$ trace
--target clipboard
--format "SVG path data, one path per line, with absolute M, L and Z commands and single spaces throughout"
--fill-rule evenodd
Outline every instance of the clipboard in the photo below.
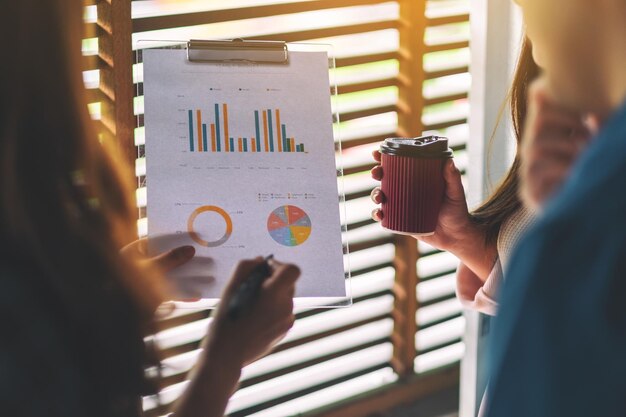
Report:
M 144 61 L 147 51 L 179 51 L 173 55 L 178 60 L 184 59 L 191 68 L 227 69 L 245 74 L 249 71 L 263 72 L 284 71 L 308 53 L 325 54 L 329 75 L 331 132 L 332 144 L 335 156 L 332 174 L 336 181 L 336 193 L 332 197 L 337 210 L 335 236 L 340 235 L 339 242 L 335 241 L 334 259 L 341 257 L 341 270 L 334 273 L 331 284 L 335 289 L 319 295 L 312 288 L 313 296 L 300 296 L 297 292 L 293 304 L 298 308 L 326 308 L 351 306 L 352 302 L 347 225 L 341 156 L 341 142 L 339 134 L 339 117 L 336 109 L 337 93 L 336 84 L 332 78 L 335 65 L 331 46 L 326 44 L 294 43 L 235 39 L 231 40 L 190 40 L 186 41 L 154 40 L 137 42 L 135 74 L 138 88 L 135 103 L 137 122 L 135 137 L 139 152 L 138 174 L 146 174 L 140 182 L 140 189 L 144 194 L 138 193 L 138 199 L 146 203 L 145 213 L 148 217 L 140 222 L 140 235 L 149 236 L 149 242 L 154 242 L 161 234 L 150 233 L 151 206 L 151 195 L 156 192 L 150 188 L 150 178 L 156 176 L 149 168 L 152 156 L 146 150 L 158 134 L 150 130 L 149 121 L 147 126 L 144 111 Z M 266 157 L 276 152 L 276 158 L 303 157 L 315 153 L 305 138 L 301 142 L 287 134 L 288 127 L 280 122 L 280 109 L 254 110 L 255 137 L 229 137 L 226 115 L 232 118 L 240 115 L 224 102 L 209 103 L 215 106 L 210 116 L 214 118 L 214 123 L 207 124 L 205 110 L 181 108 L 179 112 L 188 114 L 188 149 L 182 151 L 196 154 L 201 151 L 219 160 L 232 156 L 227 152 L 247 152 L 246 157 Z M 280 244 L 275 246 L 278 250 L 277 259 L 301 265 L 300 260 L 296 254 L 312 242 L 314 234 L 330 226 L 320 227 L 321 223 L 306 205 L 312 200 L 329 199 L 328 192 L 318 196 L 314 193 L 281 191 L 273 193 L 258 192 L 259 210 L 266 209 L 268 215 L 266 225 L 257 224 L 259 228 L 267 227 L 266 233 Z M 191 229 L 172 231 L 180 244 L 190 244 L 208 246 L 214 251 L 226 250 L 235 239 L 239 212 L 225 209 L 220 213 L 219 202 L 196 201 L 188 203 L 196 207 L 187 221 L 189 227 L 204 213 L 223 216 L 226 221 L 226 233 L 220 238 L 208 242 Z M 203 297 L 199 299 L 172 300 L 169 304 L 182 309 L 214 308 L 220 302 L 218 297 Z M 297 286 L 302 285 L 302 280 L 315 274 L 311 267 L 303 271 Z M 272 229 L 272 221 L 276 223 L 282 221 L 292 222 L 285 228 Z M 249 252 L 243 258 L 270 254 Z M 319 258 L 319 266 L 324 268 L 324 258 Z M 339 284 L 343 287 L 341 292 L 329 294 L 338 289 Z M 287 117 L 288 106 L 283 112 L 283 118 Z M 285 233 L 286 229 L 292 230 L 289 238 Z M 182 126 L 185 122 L 179 118 L 178 124 Z M 266 252 L 277 253 L 269 247 Z M 287 256 L 293 249 L 294 257 Z M 265 143 L 260 139 L 265 133 Z M 306 261 L 311 263 L 309 253 Z M 184 135 L 177 137 L 182 142 Z M 226 152 L 219 155 L 211 152 Z M 306 285 L 311 286 L 310 278 Z

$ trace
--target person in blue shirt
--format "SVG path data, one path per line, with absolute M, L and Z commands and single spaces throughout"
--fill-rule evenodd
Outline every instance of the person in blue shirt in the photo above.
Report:
M 525 201 L 539 209 L 540 218 L 520 242 L 510 261 L 501 295 L 499 316 L 495 321 L 491 343 L 491 372 L 488 417 L 545 417 L 563 416 L 606 417 L 626 415 L 626 0 L 606 0 L 594 2 L 586 0 L 517 0 L 523 10 L 527 33 L 533 44 L 533 56 L 543 70 L 541 78 L 531 87 L 522 149 L 521 192 Z M 585 138 L 598 128 L 589 144 Z M 578 158 L 580 147 L 587 147 Z

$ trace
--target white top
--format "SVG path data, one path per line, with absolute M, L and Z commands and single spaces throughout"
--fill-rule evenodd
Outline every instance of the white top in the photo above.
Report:
M 513 250 L 522 235 L 530 226 L 533 222 L 536 216 L 534 212 L 522 205 L 520 209 L 503 222 L 497 240 L 497 245 L 498 257 L 503 270 L 507 269 L 509 260 Z
M 497 240 L 497 253 L 498 257 L 489 275 L 485 281 L 481 286 L 475 286 L 476 290 L 475 294 L 465 292 L 461 292 L 457 291 L 461 302 L 464 307 L 480 311 L 489 315 L 495 315 L 497 310 L 498 304 L 496 299 L 500 285 L 503 279 L 503 272 L 507 269 L 509 260 L 513 250 L 522 235 L 533 222 L 535 215 L 530 209 L 523 206 L 507 219 L 503 223 L 500 229 Z M 468 283 L 458 282 L 457 287 Z M 464 285 L 465 289 L 472 285 Z

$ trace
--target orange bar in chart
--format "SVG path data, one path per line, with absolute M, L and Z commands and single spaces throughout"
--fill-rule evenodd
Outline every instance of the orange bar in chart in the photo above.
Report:
M 225 148 L 225 152 L 229 152 L 234 151 L 230 149 L 229 142 L 228 120 L 228 111 L 227 104 L 224 103 L 223 106 L 224 127 Z
M 196 110 L 197 120 L 197 130 L 198 134 L 197 135 L 197 139 L 198 151 L 201 152 L 203 151 L 202 142 L 203 137 L 202 132 L 202 127 L 201 112 L 200 110 Z
M 241 136 L 239 139 L 238 137 L 238 150 L 239 152 L 243 152 L 243 144 Z
M 215 124 L 211 124 L 211 146 L 212 152 L 216 152 L 216 135 Z
M 269 152 L 269 143 L 268 134 L 267 117 L 267 113 L 264 109 L 263 114 L 263 120 L 264 134 L 265 152 Z
M 251 140 L 251 152 L 256 152 L 256 142 L 254 137 L 252 137 Z
M 293 138 L 288 139 L 290 140 L 290 151 L 292 152 L 296 152 L 295 139 Z
M 283 152 L 282 145 L 283 139 L 281 135 L 280 115 L 280 111 L 281 110 L 277 109 L 275 110 L 276 116 L 276 127 L 278 147 L 278 152 Z

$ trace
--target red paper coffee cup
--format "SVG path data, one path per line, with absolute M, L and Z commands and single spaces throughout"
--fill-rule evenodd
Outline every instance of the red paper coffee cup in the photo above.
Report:
M 452 158 L 452 151 L 448 147 L 448 138 L 436 136 L 425 136 L 416 138 L 388 138 L 382 143 L 380 148 L 383 173 L 381 189 L 385 197 L 382 203 L 382 209 L 383 215 L 382 226 L 392 231 L 407 234 L 427 236 L 434 233 L 445 191 L 445 182 L 443 176 L 443 168 L 446 160 Z

